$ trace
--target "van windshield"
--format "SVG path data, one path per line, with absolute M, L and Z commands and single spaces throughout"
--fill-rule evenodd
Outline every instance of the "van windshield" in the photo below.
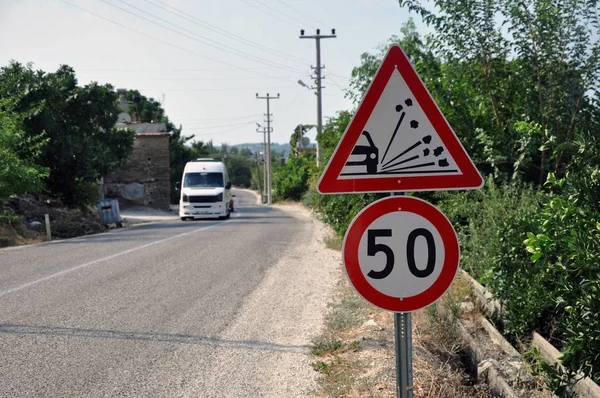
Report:
M 184 178 L 183 187 L 192 188 L 219 187 L 224 187 L 223 175 L 224 174 L 220 173 L 192 172 L 194 173 L 186 173 Z

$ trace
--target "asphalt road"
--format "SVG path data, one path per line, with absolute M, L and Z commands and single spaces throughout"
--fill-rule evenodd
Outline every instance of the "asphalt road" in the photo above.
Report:
M 98 235 L 0 251 L 0 397 L 242 397 L 271 396 L 262 386 L 279 384 L 276 374 L 264 374 L 260 368 L 277 368 L 277 359 L 293 363 L 293 356 L 305 355 L 308 346 L 291 339 L 278 341 L 262 334 L 263 329 L 275 334 L 283 327 L 290 336 L 298 334 L 293 323 L 266 327 L 270 318 L 286 300 L 285 291 L 293 292 L 294 286 L 277 289 L 286 280 L 284 274 L 269 282 L 272 286 L 261 293 L 256 305 L 248 303 L 273 268 L 301 242 L 310 239 L 312 220 L 297 217 L 272 207 L 256 205 L 256 198 L 248 192 L 237 191 L 237 213 L 228 221 L 207 220 L 188 222 L 178 220 L 134 226 Z M 302 323 L 302 303 L 296 303 L 289 309 Z M 308 299 L 300 295 L 293 300 L 309 300 Z M 315 284 L 325 277 L 316 275 Z M 284 272 L 294 273 L 293 267 Z M 269 356 L 269 362 L 260 362 Z

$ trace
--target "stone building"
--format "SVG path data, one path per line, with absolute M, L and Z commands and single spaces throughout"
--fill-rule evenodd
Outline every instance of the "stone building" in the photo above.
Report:
M 125 207 L 133 205 L 142 205 L 168 211 L 170 207 L 170 168 L 169 145 L 169 134 L 164 123 L 133 123 L 122 119 L 116 126 L 133 129 L 136 133 L 132 153 L 123 167 L 107 176 L 104 183 L 105 197 L 119 199 L 120 207 Z

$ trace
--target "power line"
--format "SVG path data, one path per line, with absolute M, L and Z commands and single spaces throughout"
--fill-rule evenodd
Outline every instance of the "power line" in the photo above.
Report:
M 352 79 L 350 77 L 337 74 L 332 72 L 328 72 L 329 75 L 332 75 L 342 79 L 348 80 Z
M 274 18 L 288 25 L 291 23 L 300 28 L 303 27 L 297 23 L 295 19 L 288 16 L 284 13 L 280 12 L 265 4 L 258 1 L 255 2 L 250 0 L 243 0 L 248 4 L 253 7 L 261 11 L 270 15 Z M 283 15 L 291 21 L 286 21 L 276 14 L 278 13 Z M 261 8 L 259 5 L 263 6 L 265 8 Z M 269 9 L 272 10 L 274 11 L 269 11 Z
M 343 91 L 344 90 L 346 89 L 340 85 L 331 77 L 332 75 L 333 74 L 329 74 L 329 77 L 332 84 L 333 84 Z
M 226 80 L 224 81 L 233 80 L 253 80 L 266 78 L 290 81 L 296 77 L 294 76 L 272 76 L 268 77 L 248 76 L 241 76 L 219 77 L 148 77 L 140 76 L 142 77 L 104 76 L 99 76 L 101 77 L 94 76 L 94 79 L 101 80 L 113 80 L 126 78 L 130 80 L 138 80 L 161 81 L 217 81 Z M 80 76 L 89 76 L 85 73 L 81 73 Z
M 242 88 L 238 87 L 232 88 L 179 88 L 164 87 L 160 88 L 137 88 L 137 90 L 146 92 L 151 91 L 180 91 L 203 92 L 215 92 L 238 91 L 249 91 L 264 90 L 264 87 L 259 89 L 255 88 Z M 269 90 L 274 90 L 290 88 L 294 88 L 296 87 L 291 85 L 289 86 L 285 86 L 273 87 L 267 89 Z
M 262 116 L 262 114 L 255 114 L 251 115 L 243 116 L 233 118 L 229 117 L 225 118 L 199 118 L 183 119 L 179 119 L 177 120 L 184 121 L 217 121 L 232 120 L 253 119 L 257 118 Z
M 91 72 L 89 71 L 100 72 L 110 72 L 129 73 L 170 72 L 220 72 L 235 69 L 225 69 L 221 68 L 217 69 L 211 68 L 181 68 L 159 69 L 94 69 L 78 69 L 78 71 Z M 266 67 L 245 68 L 251 70 L 266 70 L 272 68 L 264 66 Z
M 243 37 L 227 31 L 200 19 L 172 6 L 167 4 L 160 0 L 143 0 L 146 2 L 154 6 L 171 13 L 183 19 L 187 20 L 214 32 L 234 40 L 242 42 L 247 45 L 286 59 L 307 64 L 305 60 L 269 47 L 265 46 L 261 44 L 247 39 Z M 164 5 L 164 7 L 160 5 L 155 4 L 155 2 Z
M 188 126 L 184 123 L 182 123 L 182 127 L 191 130 L 204 130 L 221 129 L 226 128 L 224 129 L 244 126 L 250 124 L 251 124 L 255 121 L 246 121 L 242 123 L 232 123 L 210 126 Z
M 247 126 L 254 124 L 254 122 L 251 122 L 247 123 L 241 124 L 231 128 L 210 133 L 200 134 L 194 134 L 194 136 L 203 136 L 216 135 L 235 130 Z M 194 128 L 190 128 L 186 129 L 184 126 L 183 130 L 194 130 Z M 206 130 L 204 129 L 199 129 L 202 130 Z
M 129 27 L 125 25 L 102 16 L 84 8 L 74 4 L 66 0 L 58 0 L 70 6 L 85 12 L 93 16 L 137 34 L 171 47 L 197 56 L 221 64 L 240 70 L 246 71 L 252 73 L 262 76 L 268 76 L 251 69 L 238 66 L 197 52 L 184 47 L 179 46 L 148 34 Z
M 178 29 L 194 36 L 191 36 L 169 27 L 146 18 L 119 6 L 111 3 L 106 0 L 99 0 L 121 11 L 148 22 L 192 40 L 197 41 L 221 51 L 225 52 L 279 69 L 283 69 L 294 72 L 298 72 L 299 70 L 282 64 L 278 64 L 239 50 L 227 45 L 198 34 L 188 29 L 180 27 L 165 19 L 157 16 L 131 4 L 123 0 L 117 0 L 117 1 L 158 20 L 174 26 Z
M 279 2 L 280 3 L 296 12 L 301 15 L 307 17 L 310 21 L 314 21 L 320 24 L 325 26 L 329 25 L 317 19 L 312 15 L 307 14 L 300 10 L 290 5 L 282 0 L 278 0 Z M 318 27 L 314 24 L 310 26 L 317 28 Z

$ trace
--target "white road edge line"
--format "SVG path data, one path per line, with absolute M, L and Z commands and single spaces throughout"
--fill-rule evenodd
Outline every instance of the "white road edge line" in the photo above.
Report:
M 69 273 L 89 266 L 115 258 L 126 254 L 158 244 L 162 243 L 188 235 L 210 229 L 223 224 L 216 224 L 173 236 L 146 244 L 130 249 L 102 258 L 67 269 L 21 285 L 7 290 L 0 293 L 0 299 L 4 296 L 24 289 Z

